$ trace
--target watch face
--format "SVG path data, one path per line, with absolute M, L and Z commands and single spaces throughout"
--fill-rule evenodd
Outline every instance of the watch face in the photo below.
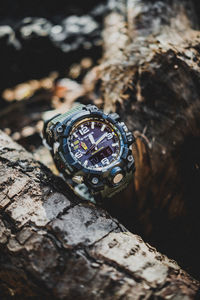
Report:
M 105 120 L 88 118 L 88 119 L 78 122 L 74 125 L 72 130 L 69 135 L 68 142 L 69 148 L 72 156 L 84 167 L 89 169 L 93 169 L 100 170 L 113 164 L 118 158 L 120 154 L 120 142 L 121 136 L 119 132 L 114 125 L 109 122 Z

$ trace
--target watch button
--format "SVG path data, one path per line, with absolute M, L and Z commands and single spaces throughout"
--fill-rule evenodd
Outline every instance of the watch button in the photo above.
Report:
M 132 133 L 130 132 L 129 131 L 126 135 L 128 143 L 128 144 L 132 144 L 134 142 L 134 138 Z
M 128 133 L 128 129 L 124 122 L 120 122 L 119 125 L 120 123 L 120 127 L 121 125 L 125 133 Z
M 115 176 L 113 179 L 113 183 L 116 184 L 120 183 L 122 180 L 124 176 L 122 175 L 124 174 L 119 173 L 116 175 Z

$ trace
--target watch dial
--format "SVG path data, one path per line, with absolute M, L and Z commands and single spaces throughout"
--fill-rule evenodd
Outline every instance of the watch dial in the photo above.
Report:
M 68 141 L 70 150 L 72 155 L 86 168 L 91 169 L 101 169 L 111 164 L 116 161 L 120 153 L 120 139 L 119 135 L 113 125 L 105 121 L 96 119 L 87 119 L 87 121 L 85 120 L 76 124 L 72 130 L 69 137 Z

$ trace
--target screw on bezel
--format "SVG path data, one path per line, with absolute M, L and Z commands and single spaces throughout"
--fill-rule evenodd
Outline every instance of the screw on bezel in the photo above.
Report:
M 97 177 L 93 177 L 91 181 L 92 183 L 96 185 L 97 183 L 98 185 L 99 179 Z
M 133 161 L 133 156 L 132 155 L 128 155 L 127 159 L 129 162 Z
M 63 133 L 64 129 L 63 126 L 60 126 L 56 129 L 58 133 Z

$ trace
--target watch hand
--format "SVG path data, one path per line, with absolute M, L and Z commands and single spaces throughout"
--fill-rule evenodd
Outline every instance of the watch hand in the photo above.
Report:
M 97 149 L 94 138 L 92 134 L 91 134 L 88 136 L 91 143 L 92 144 L 91 147 L 89 147 L 88 151 L 85 153 L 87 154 L 95 148 L 96 151 Z
M 87 150 L 86 154 L 87 154 L 93 150 L 94 149 L 96 149 L 96 145 L 95 144 L 91 144 L 93 145 Z
M 95 144 L 95 142 L 94 138 L 92 134 L 90 134 L 89 137 L 90 142 L 93 144 Z
M 107 135 L 107 133 L 104 133 L 95 143 L 97 146 Z
M 107 135 L 107 133 L 104 133 L 96 142 L 92 144 L 92 145 L 88 150 L 86 153 L 87 154 L 92 150 L 95 148 L 95 150 L 97 150 L 97 146 Z M 90 134 L 89 137 L 90 139 Z
M 97 149 L 94 138 L 92 134 L 90 134 L 89 137 L 89 139 L 93 146 L 94 144 L 95 146 L 95 150 L 97 150 Z M 91 147 L 90 146 L 90 148 L 91 148 Z
M 86 153 L 87 154 L 95 148 L 96 148 L 95 142 L 94 138 L 92 134 L 88 134 L 90 135 L 88 136 L 90 141 L 92 145 L 91 148 L 90 146 Z

